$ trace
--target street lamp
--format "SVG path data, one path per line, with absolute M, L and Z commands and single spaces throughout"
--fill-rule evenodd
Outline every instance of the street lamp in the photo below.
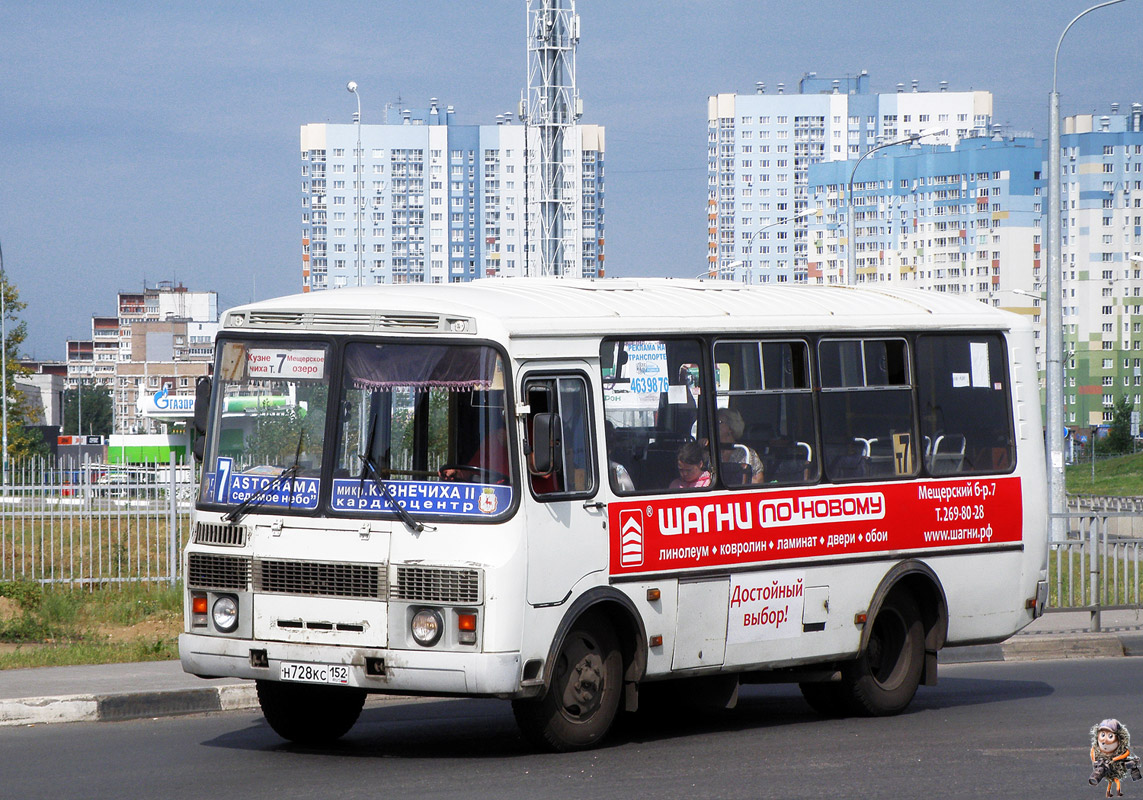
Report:
M 1057 88 L 1058 59 L 1063 39 L 1071 28 L 1080 18 L 1097 9 L 1116 4 L 1123 0 L 1109 0 L 1086 9 L 1069 22 L 1058 40 L 1053 59 L 1053 80 L 1049 106 L 1050 121 L 1049 144 L 1047 245 L 1048 249 L 1046 344 L 1046 441 L 1049 459 L 1049 504 L 1051 540 L 1062 540 L 1064 536 L 1066 501 L 1063 442 L 1064 434 L 1063 404 L 1062 319 L 1062 245 L 1060 221 L 1061 164 L 1060 143 L 1059 94 Z
M 846 285 L 856 285 L 856 258 L 854 238 L 854 222 L 855 208 L 853 200 L 853 186 L 856 170 L 865 158 L 880 150 L 897 145 L 914 143 L 928 136 L 945 132 L 948 128 L 935 128 L 911 134 L 905 138 L 880 144 L 868 150 L 858 158 L 852 169 L 848 183 L 846 199 L 848 207 L 847 222 L 847 266 Z
M 783 219 L 764 225 L 753 232 L 747 241 L 745 249 L 749 249 L 760 233 L 771 228 L 795 222 L 810 216 L 821 216 L 824 211 L 820 208 L 813 208 Z M 721 280 L 723 273 L 732 274 L 735 267 L 745 265 L 746 261 L 736 260 L 722 266 L 717 267 L 714 276 L 709 271 L 696 277 L 713 277 Z
M 349 92 L 354 95 L 357 101 L 357 111 L 353 118 L 357 129 L 356 165 L 355 183 L 356 191 L 355 223 L 356 227 L 356 248 L 357 282 L 358 286 L 363 285 L 363 265 L 362 238 L 363 234 L 362 205 L 362 187 L 363 183 L 362 168 L 361 122 L 361 102 L 356 81 L 349 81 L 346 87 Z

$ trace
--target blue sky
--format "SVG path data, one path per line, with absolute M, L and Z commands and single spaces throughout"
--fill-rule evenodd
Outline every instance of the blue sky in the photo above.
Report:
M 432 96 L 454 106 L 462 124 L 492 124 L 496 114 L 514 110 L 526 81 L 525 0 L 362 2 L 12 2 L 0 5 L 0 237 L 6 271 L 28 303 L 28 355 L 62 359 L 65 338 L 89 336 L 91 313 L 113 313 L 115 293 L 168 279 L 219 292 L 223 306 L 300 290 L 300 214 L 299 125 L 310 122 L 349 122 L 356 103 L 344 83 L 359 82 L 365 123 L 380 122 L 385 102 L 423 108 Z M 836 78 L 868 69 L 875 92 L 918 79 L 923 90 L 947 79 L 952 90 L 992 90 L 996 121 L 1046 137 L 1053 48 L 1066 23 L 1091 3 L 1067 0 L 742 2 L 579 0 L 583 36 L 578 53 L 578 79 L 587 121 L 607 126 L 607 274 L 692 276 L 705 267 L 705 113 L 708 94 L 752 90 L 756 80 L 793 89 L 805 71 Z M 1128 0 L 1085 17 L 1068 35 L 1059 61 L 1062 113 L 1106 112 L 1111 102 L 1143 102 L 1143 0 Z

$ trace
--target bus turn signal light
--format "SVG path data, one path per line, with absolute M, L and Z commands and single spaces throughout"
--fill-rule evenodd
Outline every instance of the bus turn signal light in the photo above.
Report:
M 208 600 L 206 594 L 198 593 L 191 594 L 191 618 L 192 626 L 197 627 L 205 627 L 207 623 Z
M 476 613 L 457 613 L 458 637 L 458 642 L 465 644 L 474 644 L 476 640 Z

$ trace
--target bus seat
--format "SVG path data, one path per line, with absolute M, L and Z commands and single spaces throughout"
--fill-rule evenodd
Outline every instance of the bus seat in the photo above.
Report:
M 720 474 L 725 485 L 732 486 L 738 486 L 748 484 L 752 475 L 752 469 L 748 463 L 742 463 L 731 461 L 724 461 L 720 463 Z
M 868 475 L 891 475 L 895 473 L 895 457 L 891 440 L 887 438 L 875 438 L 868 439 Z
M 961 471 L 965 456 L 966 440 L 963 434 L 948 434 L 938 436 L 934 443 L 930 468 L 934 473 L 943 474 L 955 473 Z
M 864 477 L 869 474 L 869 454 L 870 441 L 856 436 L 855 438 L 835 448 L 830 448 L 826 450 L 836 450 L 837 454 L 830 461 L 827 467 L 827 473 L 830 478 L 857 478 Z

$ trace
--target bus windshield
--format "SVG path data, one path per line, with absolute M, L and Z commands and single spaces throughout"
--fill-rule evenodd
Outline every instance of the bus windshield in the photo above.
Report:
M 509 457 L 505 384 L 502 358 L 491 347 L 354 342 L 345 347 L 341 402 L 339 411 L 331 508 L 334 512 L 397 513 L 394 502 L 409 514 L 478 517 L 506 511 L 511 503 L 512 466 Z
M 206 503 L 264 505 L 277 509 L 316 510 L 318 503 L 327 410 L 330 392 L 331 360 L 328 345 L 319 342 L 221 341 L 217 377 L 217 402 L 204 464 L 201 497 Z
M 214 418 L 206 451 L 201 498 L 204 503 L 231 506 L 232 521 L 263 506 L 278 511 L 398 516 L 408 524 L 413 517 L 487 518 L 508 511 L 512 503 L 513 467 L 509 455 L 508 420 L 503 360 L 492 347 L 366 342 L 349 342 L 341 352 L 340 386 L 332 384 L 340 354 L 328 344 L 310 341 L 224 341 L 220 343 Z M 333 424 L 334 436 L 327 442 L 328 424 Z

